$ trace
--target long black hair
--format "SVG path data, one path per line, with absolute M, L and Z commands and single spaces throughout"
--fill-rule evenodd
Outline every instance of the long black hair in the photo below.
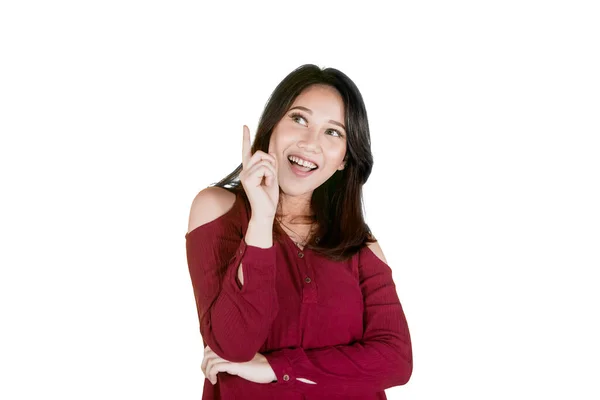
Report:
M 312 64 L 305 64 L 294 70 L 281 81 L 270 96 L 261 115 L 251 151 L 252 155 L 258 150 L 268 153 L 270 140 L 273 129 L 289 109 L 297 96 L 311 85 L 327 85 L 336 89 L 342 98 L 345 108 L 345 121 L 347 140 L 347 146 L 344 170 L 338 170 L 325 182 L 314 190 L 311 201 L 311 208 L 315 213 L 313 220 L 316 224 L 316 231 L 304 246 L 335 261 L 346 260 L 357 252 L 367 243 L 376 241 L 364 220 L 363 211 L 362 186 L 367 180 L 372 170 L 373 160 L 371 149 L 370 134 L 365 104 L 359 90 L 351 79 L 339 70 L 332 68 L 322 69 Z M 212 184 L 241 195 L 248 206 L 248 199 L 239 180 L 242 163 L 234 171 L 220 181 Z M 276 240 L 281 240 L 282 228 L 275 221 L 274 230 Z

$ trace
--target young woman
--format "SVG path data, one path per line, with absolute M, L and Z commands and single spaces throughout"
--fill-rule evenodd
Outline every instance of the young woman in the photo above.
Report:
M 224 179 L 201 191 L 192 203 L 186 240 L 187 257 L 205 349 L 201 369 L 206 376 L 202 399 L 386 399 L 384 389 L 405 384 L 412 374 L 412 350 L 409 330 L 387 260 L 364 220 L 362 210 L 362 187 L 369 177 L 373 163 L 366 109 L 360 91 L 345 74 L 333 68 L 321 69 L 314 65 L 304 65 L 293 71 L 276 87 L 264 109 L 252 147 L 248 127 L 243 128 L 242 163 Z

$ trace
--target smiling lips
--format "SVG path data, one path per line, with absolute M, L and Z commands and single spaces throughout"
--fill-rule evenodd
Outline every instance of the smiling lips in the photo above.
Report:
M 313 173 L 317 168 L 311 169 L 308 168 L 310 167 L 305 167 L 297 164 L 294 161 L 290 160 L 289 164 L 292 171 L 296 176 L 301 177 L 301 178 L 306 177 Z
M 290 161 L 297 164 L 311 169 L 315 169 L 319 167 L 314 163 L 310 161 L 301 158 L 293 155 L 290 155 L 288 158 Z

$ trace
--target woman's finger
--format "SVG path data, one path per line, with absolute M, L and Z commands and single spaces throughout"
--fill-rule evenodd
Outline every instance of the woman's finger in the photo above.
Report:
M 248 169 L 245 174 L 246 176 L 250 176 L 256 173 L 256 171 L 264 167 L 266 168 L 274 174 L 276 173 L 276 169 L 275 168 L 271 162 L 266 160 L 261 160 Z
M 279 181 L 277 180 L 278 176 L 277 171 L 278 173 L 278 168 L 277 161 L 273 153 L 269 153 L 273 159 L 274 173 L 273 177 L 269 176 L 265 176 L 265 184 L 268 188 L 275 184 L 275 183 Z
M 244 172 L 245 178 L 247 179 L 249 178 L 253 180 L 252 184 L 260 185 L 262 181 L 262 177 L 265 177 L 265 179 L 272 179 L 276 178 L 276 173 L 275 169 L 271 163 L 264 160 L 259 162 L 252 167 L 248 171 Z
M 269 161 L 272 165 L 276 166 L 276 161 L 274 156 L 270 154 L 268 154 L 260 150 L 257 150 L 251 157 L 248 163 L 244 168 L 249 170 L 252 166 L 260 161 L 265 160 Z
M 273 158 L 273 162 L 276 169 L 278 168 L 277 159 L 276 160 L 275 154 L 270 152 L 271 153 L 267 153 Z
M 204 356 L 201 364 L 201 368 L 202 372 L 206 375 L 206 370 L 209 360 L 213 359 L 220 358 L 208 345 L 204 350 Z
M 251 156 L 251 149 L 250 134 L 249 129 L 245 124 L 243 127 L 243 132 L 242 155 L 242 164 L 244 169 L 246 169 L 250 160 Z
M 212 359 L 208 362 L 207 367 L 206 376 L 213 385 L 216 384 L 217 378 L 217 374 L 220 372 L 226 372 L 228 368 L 229 361 L 224 360 L 220 358 Z
M 206 346 L 204 349 L 204 356 L 201 365 L 201 369 L 203 373 L 205 373 L 206 367 L 206 365 L 209 359 L 215 354 L 209 346 Z

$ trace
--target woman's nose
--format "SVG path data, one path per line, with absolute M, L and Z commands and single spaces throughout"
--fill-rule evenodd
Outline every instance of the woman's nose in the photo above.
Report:
M 317 150 L 319 146 L 319 131 L 316 127 L 311 129 L 308 129 L 306 133 L 298 143 L 302 147 L 308 149 Z

